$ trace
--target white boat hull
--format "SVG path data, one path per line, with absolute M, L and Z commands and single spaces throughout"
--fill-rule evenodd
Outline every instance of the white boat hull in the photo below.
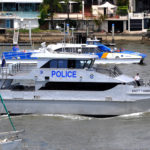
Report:
M 49 91 L 32 91 L 34 92 L 28 91 L 24 92 L 20 91 L 16 91 L 2 90 L 0 91 L 5 103 L 8 110 L 11 114 L 73 114 L 101 116 L 104 115 L 117 115 L 128 114 L 132 113 L 149 111 L 150 107 L 150 91 L 148 91 L 145 87 L 143 91 L 137 88 L 136 87 L 137 91 L 131 89 L 130 90 L 128 86 L 118 86 L 113 89 L 114 90 L 100 91 L 57 91 L 53 90 Z M 1 114 L 5 113 L 5 111 L 2 104 L 0 104 Z M 118 95 L 118 91 L 120 91 L 119 93 Z
M 0 150 L 21 150 L 22 148 L 21 147 L 21 143 L 22 139 L 19 139 L 15 140 L 10 141 L 12 140 L 9 141 L 5 141 L 7 142 L 0 143 Z
M 139 58 L 129 58 L 125 59 L 127 58 L 123 59 L 124 58 L 116 59 L 118 58 L 114 59 L 109 59 L 105 58 L 107 59 L 96 59 L 94 64 L 96 65 L 101 64 L 133 64 L 136 63 L 134 64 L 139 63 L 141 62 L 141 59 Z
M 120 115 L 133 113 L 149 111 L 150 107 L 150 99 L 138 101 L 130 102 L 122 101 L 78 101 L 72 100 L 74 101 L 66 100 L 23 100 L 19 99 L 21 100 L 5 100 L 5 103 L 10 114 L 77 114 L 84 115 L 103 116 L 112 115 L 112 116 L 116 115 Z M 1 112 L 2 114 L 5 113 L 4 108 Z

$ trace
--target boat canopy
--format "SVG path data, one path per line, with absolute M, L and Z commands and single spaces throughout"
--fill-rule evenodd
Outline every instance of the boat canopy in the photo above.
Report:
M 99 43 L 98 45 L 97 43 L 97 45 L 101 51 L 106 52 L 111 52 L 111 48 L 108 47 L 104 45 Z
M 111 48 L 107 47 L 107 46 L 100 43 L 99 40 L 95 39 L 94 40 L 90 39 L 88 39 L 86 43 L 86 44 L 90 45 L 94 45 L 98 46 L 99 49 L 103 52 L 111 52 Z
M 46 53 L 35 53 L 31 55 L 31 57 L 35 57 L 39 59 L 46 59 L 50 58 L 51 59 L 80 59 L 84 60 L 87 59 L 85 60 L 90 59 L 94 59 L 98 58 L 98 56 L 93 54 L 92 55 L 90 54 L 78 54 L 72 53 L 74 54 L 62 52 L 63 53 L 51 53 L 47 51 L 44 52 Z

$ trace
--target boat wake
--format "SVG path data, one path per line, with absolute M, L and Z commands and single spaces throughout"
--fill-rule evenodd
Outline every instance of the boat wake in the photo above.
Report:
M 76 120 L 91 120 L 94 118 L 90 117 L 77 115 L 65 114 L 66 115 L 62 114 L 49 114 L 35 115 L 35 114 L 31 116 L 39 116 L 37 117 L 41 116 L 52 117 L 65 119 Z
M 140 118 L 145 116 L 145 112 L 137 112 L 139 113 L 126 114 L 118 116 L 118 118 L 132 119 L 136 118 Z
M 8 119 L 8 116 L 6 115 L 1 115 L 0 118 L 0 120 Z

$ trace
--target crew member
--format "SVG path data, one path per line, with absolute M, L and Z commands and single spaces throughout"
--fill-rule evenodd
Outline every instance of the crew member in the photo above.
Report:
M 140 86 L 140 79 L 139 74 L 138 72 L 134 78 L 136 82 L 137 86 Z

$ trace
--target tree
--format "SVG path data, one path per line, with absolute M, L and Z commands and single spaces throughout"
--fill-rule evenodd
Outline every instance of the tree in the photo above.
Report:
M 61 6 L 59 2 L 61 1 L 59 0 L 43 0 L 43 2 L 40 6 L 40 23 L 42 26 L 45 22 L 45 19 L 49 17 L 51 18 L 51 28 L 54 29 L 53 17 L 55 12 L 56 12 L 58 8 L 61 8 Z
M 128 6 L 129 4 L 129 0 L 117 0 L 117 5 L 120 6 Z
M 118 9 L 117 10 L 117 14 L 122 15 L 127 15 L 128 12 L 129 0 L 117 0 Z
M 68 2 L 71 0 L 62 0 L 64 1 L 61 1 L 65 3 L 67 8 L 66 7 L 67 13 L 67 23 L 71 22 L 70 21 L 70 17 L 69 19 L 70 10 L 69 7 L 70 3 Z M 80 3 L 81 3 L 81 0 L 74 0 L 75 2 Z
M 94 19 L 94 21 L 96 25 L 97 27 L 98 25 L 98 30 L 100 30 L 100 27 L 102 23 L 106 18 L 107 20 L 107 16 L 106 15 L 102 15 L 102 14 L 98 12 L 98 17 Z

